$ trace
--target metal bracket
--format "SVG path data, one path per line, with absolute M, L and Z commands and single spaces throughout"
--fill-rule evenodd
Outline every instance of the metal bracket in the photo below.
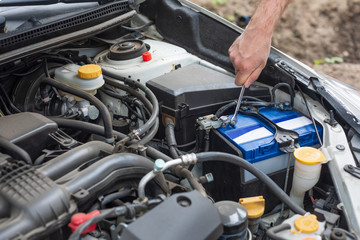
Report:
M 207 115 L 209 116 L 200 117 L 196 120 L 197 124 L 201 127 L 198 127 L 202 130 L 207 130 L 220 128 L 222 126 L 222 122 L 214 115 Z
M 63 147 L 67 148 L 71 148 L 75 146 L 79 145 L 79 142 L 78 142 L 70 136 L 66 134 L 66 133 L 59 129 L 54 133 L 50 133 L 49 136 L 55 141 Z
M 360 168 L 356 167 L 352 165 L 349 164 L 344 166 L 344 170 L 355 177 L 360 179 Z
M 275 135 L 274 137 L 276 141 L 279 145 L 279 149 L 284 152 L 286 153 L 290 153 L 294 151 L 294 147 L 296 148 L 300 147 L 298 142 L 299 140 L 299 134 L 295 131 L 282 128 L 277 125 L 272 121 L 258 111 L 259 110 L 255 108 L 251 108 L 247 111 L 244 111 L 240 110 L 239 113 L 246 115 L 253 116 L 264 122 L 269 126 L 275 131 Z

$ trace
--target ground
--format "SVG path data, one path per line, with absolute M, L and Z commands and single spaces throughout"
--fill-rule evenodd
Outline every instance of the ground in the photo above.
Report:
M 318 0 L 314 1 L 304 0 L 293 0 L 284 13 L 274 33 L 272 43 L 275 47 L 289 55 L 326 74 L 360 89 L 360 0 Z M 251 16 L 256 6 L 258 0 L 191 0 L 194 2 L 234 22 L 241 16 Z M 342 60 L 342 63 L 325 63 L 331 61 Z

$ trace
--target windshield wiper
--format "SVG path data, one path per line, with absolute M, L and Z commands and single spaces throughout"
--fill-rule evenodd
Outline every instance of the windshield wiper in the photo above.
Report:
M 111 2 L 111 0 L 105 0 L 107 1 L 101 0 L 3 0 L 1 1 L 0 2 L 0 7 L 17 6 L 21 6 L 40 5 L 47 5 L 61 3 L 76 3 L 95 2 L 103 3 L 107 2 Z

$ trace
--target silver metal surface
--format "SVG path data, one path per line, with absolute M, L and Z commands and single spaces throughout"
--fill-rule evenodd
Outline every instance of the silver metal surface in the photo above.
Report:
M 244 93 L 245 89 L 244 85 L 243 87 L 242 85 L 240 93 L 236 107 L 234 114 L 230 121 L 230 123 L 232 126 L 236 126 L 235 125 L 237 121 L 237 114 L 239 110 Z

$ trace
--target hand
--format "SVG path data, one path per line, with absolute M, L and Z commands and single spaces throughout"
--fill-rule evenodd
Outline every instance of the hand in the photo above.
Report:
M 254 82 L 256 81 L 265 66 L 270 52 L 271 42 L 271 38 L 272 34 L 259 28 L 252 28 L 249 25 L 246 30 L 237 38 L 229 49 L 229 53 L 230 59 L 235 69 L 236 78 L 234 83 L 239 86 L 243 85 L 247 88 Z

